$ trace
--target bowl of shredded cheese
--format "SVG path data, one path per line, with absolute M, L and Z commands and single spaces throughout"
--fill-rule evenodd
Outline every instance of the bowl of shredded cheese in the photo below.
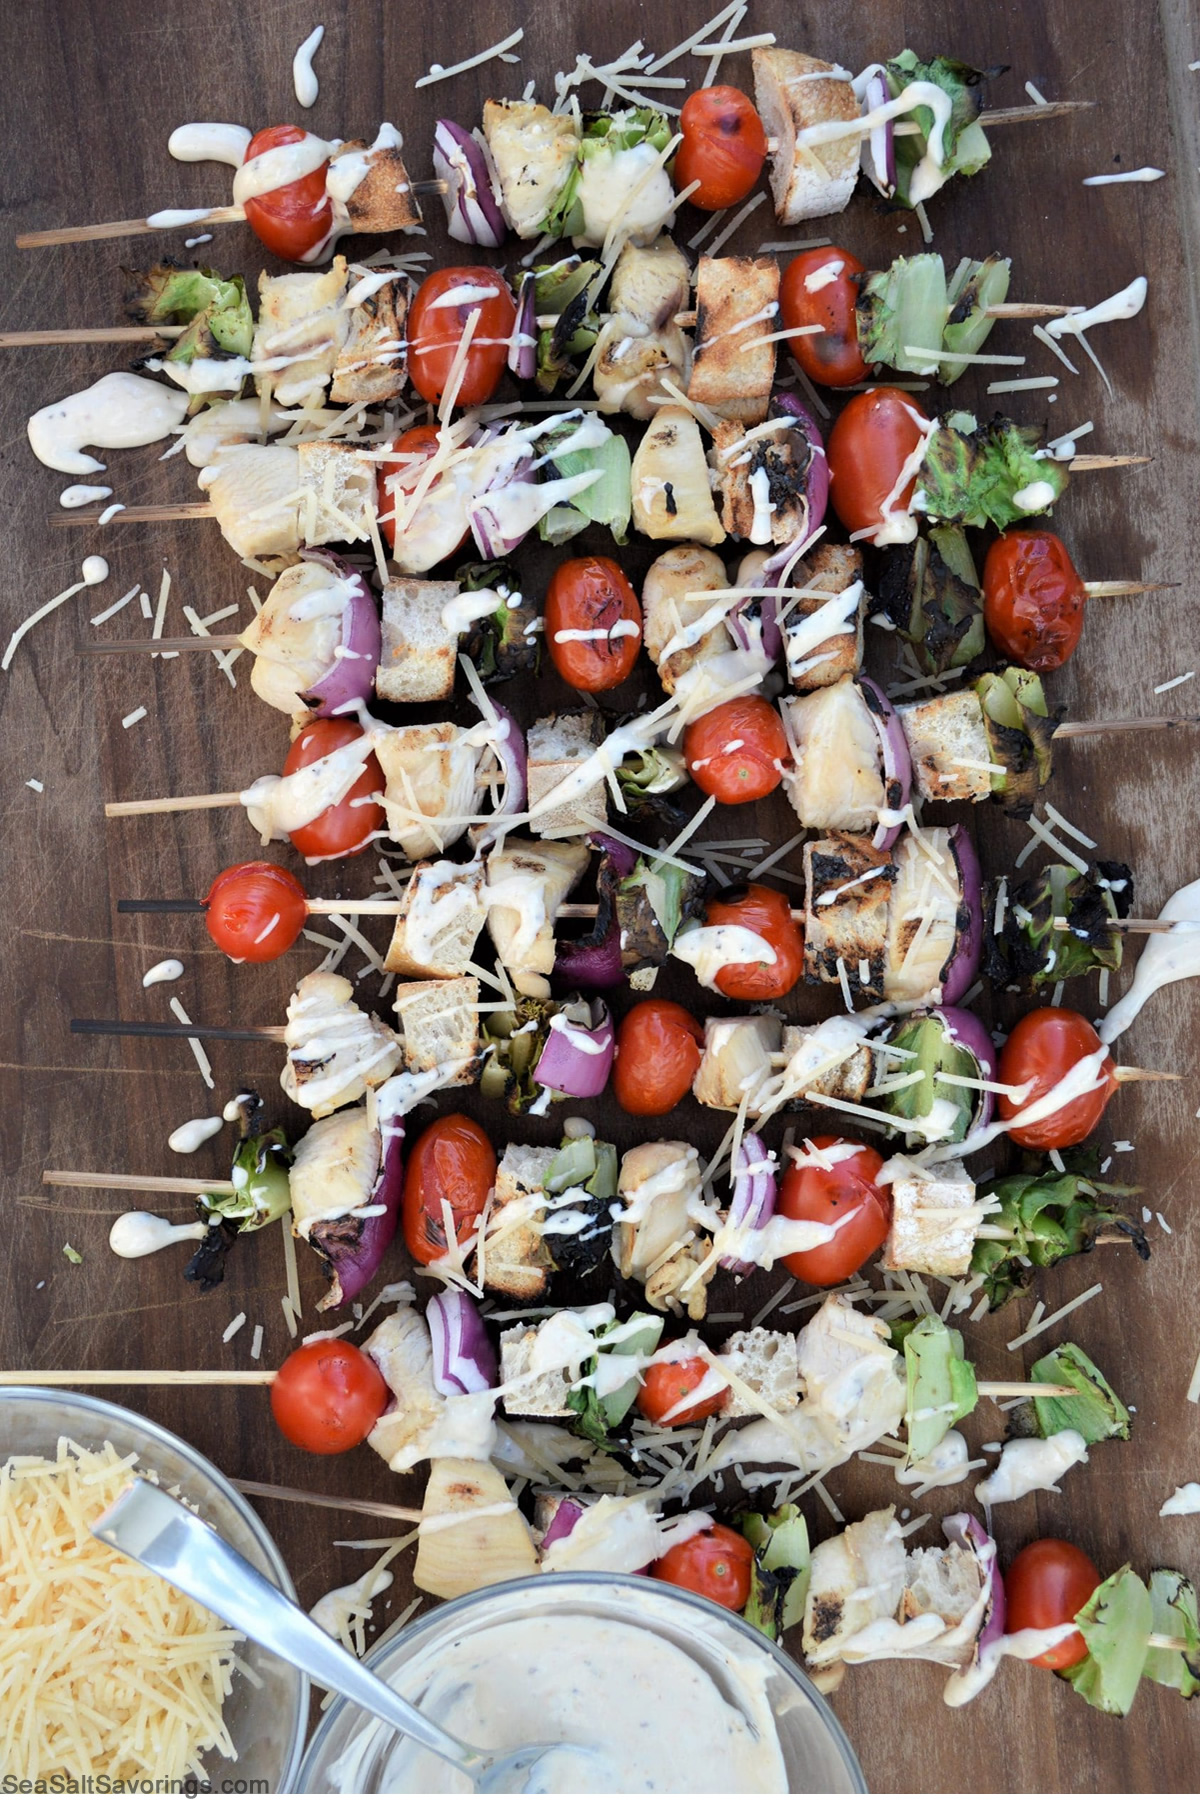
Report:
M 0 1777 L 86 1789 L 86 1783 L 163 1783 L 153 1791 L 175 1792 L 189 1782 L 219 1792 L 223 1783 L 260 1783 L 240 1791 L 287 1792 L 297 1772 L 307 1723 L 309 1683 L 304 1675 L 242 1637 L 167 1583 L 93 1537 L 88 1526 L 121 1493 L 133 1470 L 181 1498 L 293 1600 L 296 1594 L 281 1556 L 255 1513 L 217 1469 L 182 1440 L 133 1412 L 85 1395 L 11 1387 L 0 1391 Z

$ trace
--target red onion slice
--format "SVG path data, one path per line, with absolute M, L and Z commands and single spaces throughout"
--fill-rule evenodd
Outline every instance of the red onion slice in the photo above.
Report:
M 470 1296 L 458 1290 L 448 1289 L 431 1297 L 425 1313 L 433 1347 L 433 1381 L 438 1392 L 449 1397 L 488 1390 L 498 1384 L 497 1357 L 482 1317 Z
M 554 976 L 560 987 L 593 990 L 607 989 L 621 985 L 625 975 L 616 904 L 616 892 L 620 881 L 632 873 L 637 860 L 635 851 L 603 832 L 592 832 L 587 838 L 588 847 L 602 851 L 596 877 L 598 900 L 596 925 L 591 933 L 580 939 L 558 940 Z
M 402 1117 L 380 1118 L 382 1149 L 380 1167 L 368 1203 L 371 1208 L 382 1206 L 383 1212 L 369 1216 L 322 1220 L 313 1225 L 309 1241 L 325 1263 L 331 1285 L 316 1308 L 322 1311 L 354 1301 L 378 1271 L 396 1233 L 403 1186 L 403 1162 L 404 1127 Z
M 554 1513 L 542 1537 L 541 1550 L 546 1550 L 553 1544 L 569 1536 L 583 1515 L 585 1508 L 579 1501 L 566 1497 L 556 1503 Z
M 996 1058 L 995 1047 L 989 1033 L 978 1018 L 968 1010 L 952 1005 L 940 1005 L 933 1010 L 933 1016 L 941 1022 L 943 1029 L 953 1040 L 956 1046 L 966 1050 L 976 1060 L 980 1078 L 989 1081 L 995 1080 Z M 990 1123 L 994 1110 L 994 1094 L 980 1089 L 969 1130 L 973 1133 Z
M 966 827 L 960 825 L 952 828 L 950 835 L 950 852 L 957 868 L 960 890 L 954 949 L 943 970 L 941 986 L 943 1002 L 954 1005 L 968 990 L 977 976 L 981 958 L 984 925 L 981 869 L 975 845 Z
M 746 1134 L 743 1139 L 733 1165 L 734 1185 L 727 1221 L 730 1227 L 746 1227 L 755 1231 L 765 1226 L 775 1212 L 777 1184 L 773 1163 L 763 1139 L 756 1134 Z M 720 1260 L 721 1267 L 740 1275 L 750 1275 L 757 1265 L 724 1255 Z
M 505 240 L 506 226 L 501 208 L 499 191 L 485 149 L 464 129 L 449 119 L 439 119 L 435 125 L 432 159 L 436 177 L 447 184 L 443 195 L 449 236 L 456 241 L 492 248 L 499 248 Z
M 339 642 L 331 667 L 301 698 L 321 717 L 331 716 L 342 708 L 371 698 L 381 657 L 381 623 L 375 599 L 362 575 L 349 564 L 335 556 L 306 549 L 301 553 L 304 560 L 320 563 L 351 586 L 340 620 Z
M 873 127 L 862 145 L 861 165 L 868 178 L 885 198 L 891 198 L 895 191 L 896 176 L 894 140 L 894 123 L 891 119 Z M 891 97 L 886 77 L 881 69 L 868 75 L 863 96 L 863 113 L 868 113 L 887 104 Z
M 470 829 L 470 840 L 477 849 L 486 849 L 495 839 L 502 821 L 525 811 L 527 795 L 527 748 L 524 734 L 511 712 L 489 696 L 489 702 L 496 716 L 496 727 L 492 742 L 503 769 L 505 780 L 501 799 L 488 824 Z
M 827 510 L 830 485 L 828 464 L 823 435 L 815 419 L 799 399 L 784 390 L 773 397 L 771 405 L 772 417 L 776 412 L 790 414 L 808 443 L 810 457 L 805 479 L 806 521 L 802 536 L 808 537 L 822 525 Z M 785 547 L 790 555 L 794 545 Z
M 568 1019 L 562 1011 L 551 1020 L 544 1048 L 534 1069 L 534 1078 L 541 1086 L 577 1098 L 595 1097 L 603 1091 L 607 1083 L 615 1052 L 615 1032 L 608 1007 L 601 999 L 592 1006 L 593 1025 L 587 1026 Z
M 909 803 L 912 780 L 911 758 L 901 722 L 893 705 L 881 688 L 870 678 L 859 675 L 858 681 L 872 715 L 880 746 L 881 768 L 885 791 L 885 808 L 893 813 L 902 811 Z M 880 822 L 871 840 L 876 849 L 889 849 L 899 834 L 900 824 L 886 824 Z
M 995 1542 L 973 1515 L 964 1512 L 945 1517 L 942 1522 L 942 1529 L 947 1542 L 973 1552 L 978 1563 L 982 1587 L 986 1595 L 983 1619 L 969 1661 L 973 1664 L 978 1662 L 984 1650 L 997 1639 L 1004 1635 L 1006 1622 L 1006 1596 Z
M 516 318 L 508 350 L 507 366 L 518 380 L 529 381 L 534 379 L 537 371 L 536 277 L 531 269 L 522 275 L 518 298 Z

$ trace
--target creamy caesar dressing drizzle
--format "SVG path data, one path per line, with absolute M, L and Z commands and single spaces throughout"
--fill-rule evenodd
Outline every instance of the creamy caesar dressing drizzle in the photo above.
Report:
M 1088 1462 L 1086 1441 L 1078 1431 L 1068 1428 L 1045 1438 L 1021 1438 L 1009 1440 L 1002 1449 L 1000 1462 L 990 1476 L 976 1486 L 975 1497 L 982 1505 L 989 1506 L 1017 1500 L 1042 1488 L 1057 1494 L 1056 1481 L 1077 1463 Z
M 1010 1656 L 1023 1661 L 1032 1661 L 1072 1636 L 1078 1628 L 1072 1620 L 1063 1624 L 1046 1628 L 1030 1628 L 997 1638 L 983 1648 L 976 1661 L 950 1676 L 943 1692 L 944 1701 L 949 1706 L 957 1708 L 974 1699 L 988 1684 L 994 1676 L 1003 1657 Z
M 1199 880 L 1183 886 L 1169 898 L 1158 915 L 1160 919 L 1176 922 L 1171 932 L 1150 936 L 1141 952 L 1130 988 L 1099 1024 L 1099 1035 L 1104 1045 L 1112 1044 L 1133 1022 L 1151 996 L 1160 989 L 1176 981 L 1200 975 L 1200 884 Z
M 1193 1515 L 1200 1513 L 1200 1482 L 1189 1482 L 1176 1488 L 1173 1494 L 1163 1503 L 1159 1513 L 1160 1517 Z
M 369 1624 L 372 1618 L 372 1602 L 393 1585 L 393 1575 L 389 1569 L 369 1570 L 355 1582 L 331 1590 L 320 1598 L 310 1610 L 310 1618 L 332 1637 L 339 1638 L 344 1621 L 349 1617 L 360 1619 Z
M 583 211 L 584 229 L 576 241 L 601 246 L 618 220 L 622 233 L 636 242 L 647 232 L 672 225 L 674 190 L 659 153 L 647 142 L 618 152 L 603 149 L 583 161 L 577 195 Z
M 896 1481 L 903 1486 L 939 1487 L 958 1484 L 966 1478 L 970 1456 L 966 1440 L 960 1432 L 951 1428 L 924 1458 L 896 1471 Z
M 753 512 L 749 542 L 763 546 L 772 540 L 774 504 L 770 500 L 770 475 L 765 467 L 754 469 L 749 478 L 749 484 L 753 505 Z
M 221 162 L 237 168 L 241 166 L 253 134 L 244 126 L 212 122 L 185 123 L 174 129 L 168 138 L 168 151 L 175 160 L 192 163 L 204 161 Z
M 718 991 L 718 977 L 725 966 L 748 964 L 774 965 L 777 960 L 776 952 L 768 941 L 759 934 L 743 926 L 725 925 L 691 927 L 677 937 L 671 947 L 673 956 L 693 967 L 699 985 L 711 991 Z
M 1077 310 L 1046 322 L 1046 330 L 1051 337 L 1058 338 L 1068 335 L 1078 335 L 1101 323 L 1131 319 L 1141 311 L 1145 303 L 1148 289 L 1147 277 L 1139 276 L 1117 293 L 1090 308 Z
M 164 385 L 124 371 L 114 371 L 90 386 L 35 412 L 27 423 L 28 438 L 35 455 L 47 466 L 65 473 L 85 475 L 101 471 L 105 465 L 82 451 L 85 443 L 109 450 L 134 447 L 160 441 L 181 423 L 188 407 L 185 396 Z
M 287 776 L 263 775 L 238 796 L 253 827 L 259 831 L 263 844 L 283 838 L 316 819 L 322 812 L 344 799 L 362 772 L 372 749 L 370 736 L 366 733 Z
M 809 665 L 806 660 L 832 637 L 856 632 L 858 607 L 864 591 L 864 585 L 860 579 L 822 603 L 814 612 L 801 616 L 793 615 L 786 629 L 786 653 L 789 672 L 792 676 L 805 672 Z
M 867 136 L 878 127 L 901 115 L 921 107 L 927 108 L 933 114 L 933 124 L 928 136 L 926 151 L 910 176 L 909 199 L 914 206 L 928 199 L 944 185 L 944 133 L 952 118 L 953 104 L 951 96 L 933 82 L 915 81 L 907 84 L 898 96 L 864 113 L 856 120 L 831 120 L 802 129 L 795 134 L 797 147 L 807 147 L 830 142 L 849 136 Z
M 713 1253 L 719 1257 L 730 1257 L 740 1262 L 750 1263 L 769 1271 L 776 1262 L 789 1255 L 805 1253 L 831 1242 L 861 1211 L 861 1206 L 854 1206 L 838 1217 L 835 1223 L 827 1225 L 775 1214 L 761 1226 L 752 1227 L 747 1224 L 732 1224 L 727 1217 L 714 1234 Z
M 338 146 L 306 131 L 299 140 L 263 151 L 240 165 L 233 179 L 233 201 L 239 206 L 281 187 L 287 186 L 315 172 L 324 166 Z
M 67 509 L 74 509 L 90 503 L 109 498 L 113 492 L 112 488 L 105 486 L 92 486 L 84 484 L 75 484 L 64 489 L 59 498 L 59 505 Z
M 398 1671 L 392 1684 L 447 1730 L 485 1749 L 513 1748 L 522 1743 L 561 1745 L 536 1771 L 536 1791 L 566 1793 L 786 1792 L 787 1784 L 780 1747 L 766 1701 L 765 1685 L 771 1666 L 764 1655 L 730 1659 L 722 1689 L 688 1654 L 659 1632 L 597 1617 L 554 1612 L 542 1617 L 488 1627 L 444 1642 Z M 373 1786 L 390 1793 L 472 1792 L 470 1779 L 404 1738 L 385 1751 L 390 1733 L 372 1725 L 352 1742 L 329 1773 L 339 1792 L 361 1792 L 367 1763 L 386 1753 L 386 1762 Z
M 136 1259 L 156 1252 L 180 1241 L 199 1241 L 205 1237 L 208 1227 L 201 1221 L 175 1225 L 160 1217 L 143 1211 L 129 1211 L 119 1216 L 110 1228 L 109 1243 L 114 1254 L 126 1259 Z
M 495 589 L 483 588 L 462 592 L 454 596 L 443 605 L 440 616 L 442 625 L 448 634 L 461 635 L 470 629 L 471 624 L 497 611 L 502 603 L 502 598 Z
M 156 229 L 176 229 L 192 225 L 210 219 L 213 209 L 209 207 L 186 209 L 162 209 L 147 216 L 146 225 Z M 227 222 L 231 222 L 228 210 L 225 215 Z
M 1054 488 L 1048 481 L 1035 481 L 1013 493 L 1013 506 L 1026 514 L 1042 511 L 1054 503 L 1056 493 Z
M 176 981 L 184 973 L 184 964 L 177 958 L 167 958 L 157 963 L 147 970 L 142 979 L 144 989 L 159 983 Z
M 292 65 L 293 87 L 297 101 L 305 109 L 311 108 L 318 98 L 319 88 L 318 78 L 313 68 L 313 58 L 322 41 L 325 29 L 323 25 L 318 25 L 303 42 L 294 54 Z
M 223 1128 L 223 1119 L 219 1115 L 188 1120 L 170 1133 L 168 1140 L 169 1149 L 179 1154 L 192 1154 Z

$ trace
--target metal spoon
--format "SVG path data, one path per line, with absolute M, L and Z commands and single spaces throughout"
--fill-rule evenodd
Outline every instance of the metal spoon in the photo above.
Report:
M 377 1718 L 426 1747 L 464 1773 L 481 1793 L 515 1793 L 548 1790 L 530 1787 L 540 1762 L 570 1746 L 532 1745 L 506 1752 L 482 1750 L 463 1743 L 440 1728 L 360 1663 L 195 1514 L 153 1484 L 137 1478 L 92 1526 L 93 1535 L 167 1580 L 229 1624 L 327 1688 L 337 1691 Z

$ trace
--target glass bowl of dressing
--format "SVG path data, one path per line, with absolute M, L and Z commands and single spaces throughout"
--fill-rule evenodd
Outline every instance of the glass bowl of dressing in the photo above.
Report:
M 99 1398 L 79 1393 L 13 1386 L 0 1388 L 0 1465 L 13 1456 L 38 1456 L 54 1462 L 60 1438 L 68 1438 L 86 1450 L 101 1451 L 107 1441 L 122 1459 L 136 1452 L 138 1472 L 153 1472 L 166 1489 L 175 1489 L 216 1531 L 293 1601 L 297 1594 L 281 1555 L 255 1511 L 219 1470 L 188 1443 L 143 1416 Z M 290 1792 L 296 1780 L 308 1724 L 309 1684 L 307 1676 L 254 1643 L 245 1640 L 237 1647 L 240 1664 L 221 1713 L 237 1755 L 234 1761 L 212 1750 L 203 1759 L 209 1791 Z
M 549 1792 L 861 1793 L 867 1791 L 856 1757 L 836 1717 L 799 1667 L 784 1651 L 727 1609 L 659 1581 L 597 1573 L 565 1573 L 499 1584 L 446 1603 L 379 1642 L 367 1660 L 370 1669 L 459 1737 L 482 1748 L 567 1742 L 582 1752 L 551 1760 Z M 295 1791 L 315 1794 L 468 1793 L 472 1787 L 456 1770 L 370 1719 L 349 1701 L 332 1703 L 307 1749 Z

